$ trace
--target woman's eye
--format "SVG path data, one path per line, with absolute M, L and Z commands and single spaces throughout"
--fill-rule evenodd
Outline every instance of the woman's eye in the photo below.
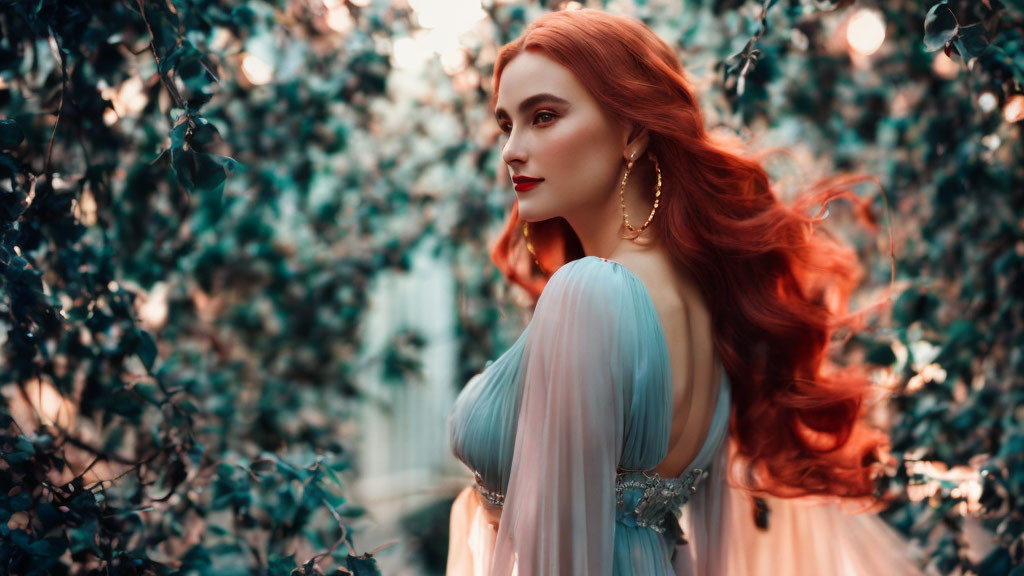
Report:
M 547 112 L 541 112 L 535 115 L 535 121 L 539 120 L 542 122 L 550 121 L 557 117 L 557 115 L 553 113 Z M 511 123 L 503 123 L 499 125 L 499 129 L 506 134 L 510 133 L 511 129 Z M 543 120 L 544 117 L 549 117 L 551 120 Z
M 552 119 L 556 118 L 554 114 L 549 112 L 541 112 L 536 115 L 535 119 L 539 119 L 542 117 L 551 117 Z

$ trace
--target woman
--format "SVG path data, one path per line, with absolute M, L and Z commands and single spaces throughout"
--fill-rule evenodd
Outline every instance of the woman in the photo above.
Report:
M 458 399 L 449 422 L 453 451 L 475 472 L 476 484 L 461 492 L 452 509 L 448 574 L 594 575 L 741 574 L 830 574 L 917 574 L 901 537 L 875 515 L 845 515 L 837 501 L 870 503 L 887 436 L 861 422 L 870 385 L 864 372 L 825 365 L 825 347 L 834 328 L 853 321 L 840 315 L 860 274 L 853 251 L 815 230 L 805 209 L 849 193 L 848 187 L 869 178 L 839 178 L 823 184 L 791 209 L 776 199 L 761 165 L 728 150 L 705 132 L 697 102 L 672 49 L 639 21 L 592 10 L 547 13 L 501 50 L 494 69 L 495 117 L 507 138 L 501 154 L 516 185 L 517 202 L 491 257 L 507 277 L 539 297 L 531 322 L 510 349 L 471 379 Z

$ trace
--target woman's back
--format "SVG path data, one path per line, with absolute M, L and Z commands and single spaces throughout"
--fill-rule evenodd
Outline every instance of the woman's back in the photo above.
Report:
M 711 317 L 697 286 L 686 270 L 674 263 L 664 251 L 655 248 L 625 252 L 609 258 L 624 266 L 640 279 L 652 300 L 659 319 L 669 353 L 671 367 L 673 415 L 667 457 L 653 470 L 664 477 L 679 477 L 695 458 L 706 440 L 718 398 L 722 367 L 713 346 Z

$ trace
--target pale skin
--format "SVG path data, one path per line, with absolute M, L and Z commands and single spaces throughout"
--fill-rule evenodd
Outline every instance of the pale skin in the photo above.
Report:
M 507 137 L 501 153 L 510 175 L 544 179 L 538 186 L 518 194 L 520 218 L 531 223 L 557 217 L 565 218 L 580 239 L 586 255 L 619 262 L 641 279 L 655 305 L 670 354 L 673 384 L 673 418 L 668 455 L 654 470 L 663 476 L 679 476 L 697 455 L 706 438 L 716 403 L 721 372 L 713 346 L 711 316 L 693 278 L 672 259 L 667 249 L 646 229 L 639 244 L 625 236 L 619 189 L 629 159 L 635 159 L 625 190 L 625 202 L 630 224 L 638 229 L 650 214 L 656 177 L 653 162 L 646 157 L 650 136 L 647 129 L 613 117 L 601 106 L 569 69 L 541 53 L 527 51 L 516 56 L 503 71 L 495 108 L 496 120 Z M 686 200 L 663 195 L 655 220 L 668 202 Z M 552 94 L 556 99 L 534 99 L 537 94 Z

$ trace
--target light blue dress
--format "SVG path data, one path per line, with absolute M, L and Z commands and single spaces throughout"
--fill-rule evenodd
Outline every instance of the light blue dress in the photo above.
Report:
M 679 478 L 661 478 L 647 471 L 662 462 L 668 451 L 673 405 L 669 351 L 655 306 L 642 281 L 622 264 L 590 255 L 565 264 L 552 275 L 538 301 L 532 320 L 512 346 L 467 383 L 456 402 L 448 422 L 451 449 L 474 473 L 483 503 L 502 510 L 500 524 L 480 570 L 487 574 L 554 575 L 674 575 L 673 558 L 682 542 L 679 518 L 683 507 L 701 484 L 727 436 L 731 390 L 724 369 L 714 416 L 700 453 Z

